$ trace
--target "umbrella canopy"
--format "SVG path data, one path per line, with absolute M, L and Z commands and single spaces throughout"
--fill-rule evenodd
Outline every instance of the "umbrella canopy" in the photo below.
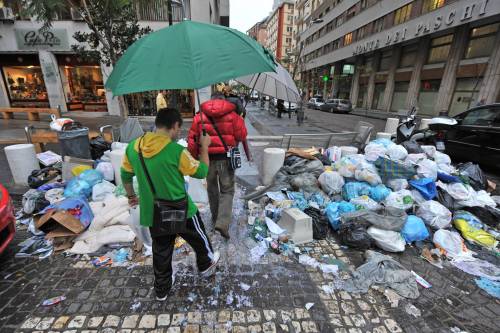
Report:
M 199 89 L 215 83 L 241 76 L 261 72 L 274 71 L 276 66 L 273 58 L 268 51 L 254 40 L 239 31 L 222 26 L 190 21 L 184 21 L 169 27 L 165 28 L 152 33 L 138 40 L 130 46 L 116 64 L 106 83 L 106 88 L 111 90 L 115 95 L 155 90 L 170 89 Z
M 236 78 L 235 80 L 261 93 L 289 102 L 300 102 L 300 94 L 293 79 L 288 71 L 280 65 L 278 64 L 276 68 L 276 72 L 268 72 L 244 76 Z

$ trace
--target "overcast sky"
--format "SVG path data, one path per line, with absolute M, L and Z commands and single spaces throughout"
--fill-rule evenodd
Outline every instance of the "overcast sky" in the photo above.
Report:
M 273 0 L 230 0 L 230 25 L 231 27 L 239 30 L 244 33 L 256 23 L 266 17 L 272 9 Z

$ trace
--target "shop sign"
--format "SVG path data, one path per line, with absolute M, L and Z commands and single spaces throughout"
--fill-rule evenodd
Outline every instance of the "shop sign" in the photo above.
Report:
M 41 31 L 37 29 L 16 29 L 15 31 L 17 44 L 19 50 L 68 50 L 69 47 L 66 29 L 52 29 Z
M 373 39 L 355 46 L 353 50 L 353 55 L 369 52 L 379 48 L 389 46 L 410 39 L 418 37 L 454 26 L 463 22 L 471 20 L 474 16 L 478 18 L 485 15 L 487 5 L 490 0 L 484 0 L 471 3 L 470 2 L 456 9 L 452 9 L 423 20 L 404 25 L 399 29 L 390 31 L 382 38 Z

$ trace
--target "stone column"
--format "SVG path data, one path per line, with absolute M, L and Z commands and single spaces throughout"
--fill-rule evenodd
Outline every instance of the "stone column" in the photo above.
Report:
M 108 90 L 106 90 L 106 100 L 108 112 L 109 115 L 120 116 L 120 103 L 119 98 L 118 96 L 114 96 L 112 92 Z M 105 64 L 101 64 L 101 71 L 103 78 L 104 85 L 112 71 L 112 67 L 110 66 L 106 66 Z
M 496 102 L 499 96 L 500 92 L 500 30 L 497 34 L 495 42 L 495 47 L 489 59 L 488 63 L 481 85 L 478 98 L 478 102 L 484 100 L 484 104 L 488 104 Z
M 380 63 L 381 52 L 376 52 L 374 56 L 372 58 L 371 68 L 371 72 L 369 78 L 367 90 L 367 94 L 366 109 L 371 110 L 372 108 L 373 101 L 375 89 L 375 80 L 376 72 L 378 71 L 379 61 Z
M 43 50 L 38 51 L 40 63 L 49 100 L 49 104 L 51 108 L 57 108 L 59 107 L 62 112 L 67 112 L 67 107 L 64 90 L 62 84 L 61 78 L 59 73 L 57 61 L 53 53 Z
M 394 92 L 395 82 L 395 76 L 397 68 L 398 68 L 401 55 L 402 48 L 399 44 L 393 48 L 391 60 L 391 65 L 388 72 L 385 89 L 384 92 L 382 109 L 386 111 L 386 112 L 390 112 L 390 109 Z
M 453 97 L 456 81 L 456 74 L 467 43 L 469 30 L 467 25 L 460 27 L 456 30 L 450 50 L 449 55 L 444 71 L 439 90 L 435 107 L 435 114 L 448 113 L 450 104 Z
M 362 57 L 359 56 L 356 58 L 355 71 L 353 75 L 351 86 L 350 97 L 350 99 L 353 106 L 354 107 L 360 107 L 356 105 L 357 103 L 359 91 L 359 87 L 360 69 L 359 67 L 362 65 Z
M 428 37 L 422 37 L 419 42 L 419 47 L 417 53 L 417 57 L 416 62 L 414 67 L 409 85 L 407 97 L 406 102 L 407 107 L 409 108 L 416 105 L 418 98 L 421 80 L 421 75 L 422 69 L 427 59 L 428 53 L 429 52 L 430 38 Z
M 10 100 L 9 100 L 7 87 L 5 84 L 4 80 L 0 78 L 0 107 L 10 107 Z
M 332 98 L 336 98 L 338 97 L 339 89 L 340 76 L 342 73 L 342 63 L 338 62 L 334 64 L 334 73 L 332 83 Z

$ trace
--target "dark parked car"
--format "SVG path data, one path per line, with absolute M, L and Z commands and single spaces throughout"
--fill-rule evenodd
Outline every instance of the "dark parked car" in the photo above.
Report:
M 13 206 L 9 195 L 6 189 L 0 184 L 0 254 L 5 250 L 14 237 L 15 231 L 15 219 L 13 213 Z
M 350 101 L 345 99 L 328 99 L 324 104 L 320 106 L 320 110 L 330 112 L 337 112 L 348 113 L 352 111 L 352 105 Z
M 500 103 L 498 104 L 484 105 L 470 109 L 453 117 L 458 123 L 455 125 L 433 124 L 429 125 L 430 129 L 437 132 L 437 149 L 442 148 L 443 143 L 446 154 L 451 156 L 454 161 L 469 161 L 478 163 L 482 166 L 496 170 L 500 170 Z

